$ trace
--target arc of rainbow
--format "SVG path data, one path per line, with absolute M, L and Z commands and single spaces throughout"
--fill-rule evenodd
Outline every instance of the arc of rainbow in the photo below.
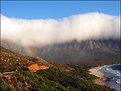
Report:
M 32 46 L 28 44 L 32 44 L 30 43 L 32 42 L 26 41 L 26 45 L 25 48 L 28 54 L 34 57 L 36 57 L 38 53 L 37 54 L 37 50 Z

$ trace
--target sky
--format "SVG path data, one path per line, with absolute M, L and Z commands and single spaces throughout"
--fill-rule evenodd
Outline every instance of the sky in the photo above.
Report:
M 62 43 L 71 41 L 75 39 L 78 41 L 93 39 L 119 39 L 120 37 L 120 5 L 119 1 L 85 1 L 87 2 L 77 1 L 74 2 L 70 1 L 48 1 L 44 2 L 40 1 L 28 1 L 15 1 L 11 2 L 7 1 L 2 1 L 1 24 L 1 35 L 2 39 L 13 41 L 19 44 L 26 46 L 31 46 L 29 45 L 36 46 L 41 46 L 53 44 L 58 43 Z
M 119 1 L 2 1 L 1 4 L 1 11 L 2 15 L 4 15 L 11 18 L 15 18 L 30 19 L 50 19 L 48 18 L 57 19 L 62 18 L 70 16 L 79 14 L 83 14 L 93 12 L 99 12 L 112 15 L 120 15 L 120 5 Z

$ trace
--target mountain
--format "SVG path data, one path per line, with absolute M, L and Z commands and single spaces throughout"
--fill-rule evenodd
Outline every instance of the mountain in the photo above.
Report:
M 73 62 L 71 63 L 90 61 L 88 62 L 95 61 L 119 61 L 120 59 L 120 51 L 121 47 L 120 44 L 120 40 L 115 40 L 111 39 L 109 40 L 88 40 L 79 42 L 75 40 L 74 41 L 61 44 L 56 44 L 54 45 L 41 48 L 38 48 L 39 52 L 38 54 L 39 54 L 45 59 L 50 60 L 54 61 L 53 60 L 57 62 L 68 63 Z
M 70 65 L 66 65 L 60 64 L 50 63 L 41 58 L 36 58 L 22 55 L 4 48 L 0 46 L 0 51 L 1 49 L 0 55 L 1 59 L 0 66 L 0 91 L 115 91 L 115 90 L 105 86 L 102 86 L 94 84 L 93 81 L 96 77 L 92 75 L 88 74 L 88 69 L 91 67 L 82 65 L 83 66 Z M 50 68 L 42 70 L 38 70 L 37 72 L 33 72 L 27 68 L 27 67 L 32 64 L 45 65 Z M 68 70 L 63 70 L 61 69 L 65 67 Z
M 63 63 L 75 63 L 84 62 L 86 61 L 91 62 L 95 61 L 98 62 L 103 61 L 112 62 L 116 61 L 119 62 L 120 60 L 120 51 L 121 47 L 120 43 L 120 39 L 107 39 L 93 40 L 89 39 L 91 40 L 85 40 L 80 42 L 76 40 L 70 41 L 72 42 L 67 42 L 63 43 L 50 45 L 42 47 L 32 47 L 36 52 L 36 56 L 42 57 L 43 58 L 49 61 Z M 11 43 L 6 41 L 4 42 L 3 40 L 2 45 L 4 47 L 15 51 L 16 52 L 31 56 L 27 53 L 27 52 L 24 46 L 19 46 L 16 44 L 14 44 L 15 47 L 13 47 L 13 45 L 12 41 Z
M 13 51 L 21 54 L 27 55 L 27 53 L 24 47 L 23 46 L 18 44 L 12 41 L 8 40 L 6 40 L 2 39 L 0 42 L 1 42 L 1 46 L 3 46 L 5 48 Z

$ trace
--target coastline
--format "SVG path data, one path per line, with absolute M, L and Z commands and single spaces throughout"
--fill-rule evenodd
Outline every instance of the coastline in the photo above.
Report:
M 89 74 L 93 75 L 97 77 L 99 77 L 93 81 L 95 82 L 93 83 L 100 85 L 105 85 L 105 82 L 110 80 L 109 79 L 109 78 L 104 75 L 100 70 L 104 67 L 108 65 L 103 65 L 105 66 L 92 67 L 94 68 L 89 69 Z

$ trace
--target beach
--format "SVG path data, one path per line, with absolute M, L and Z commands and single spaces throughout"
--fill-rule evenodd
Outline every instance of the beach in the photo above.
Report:
M 89 74 L 93 75 L 97 77 L 98 77 L 95 81 L 94 79 L 94 83 L 100 85 L 104 85 L 105 82 L 109 80 L 109 78 L 104 75 L 100 70 L 107 65 L 103 65 L 105 66 L 94 67 L 90 69 L 89 70 Z

